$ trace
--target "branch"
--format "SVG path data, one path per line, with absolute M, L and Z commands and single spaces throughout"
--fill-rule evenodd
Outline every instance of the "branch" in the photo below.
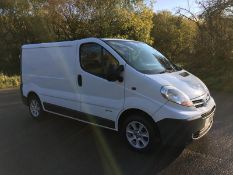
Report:
M 192 12 L 190 12 L 192 11 L 184 8 L 182 8 L 180 7 L 177 12 L 176 14 L 180 14 L 178 15 L 180 16 L 196 23 L 196 24 L 200 29 L 200 26 L 199 21 L 200 21 L 196 15 Z M 186 15 L 184 13 L 189 14 L 190 15 Z M 183 13 L 181 12 L 185 12 Z

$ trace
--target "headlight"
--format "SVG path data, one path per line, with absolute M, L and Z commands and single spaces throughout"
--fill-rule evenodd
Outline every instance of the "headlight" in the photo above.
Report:
M 178 89 L 172 86 L 163 86 L 161 89 L 161 93 L 163 97 L 164 97 L 168 100 L 184 106 L 190 107 L 194 105 L 193 104 L 192 102 L 187 95 Z

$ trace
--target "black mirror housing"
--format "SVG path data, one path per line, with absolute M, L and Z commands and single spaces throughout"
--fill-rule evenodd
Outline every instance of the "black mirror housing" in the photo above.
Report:
M 108 71 L 106 79 L 109 81 L 113 81 L 111 82 L 116 81 L 123 82 L 123 77 L 121 76 L 121 72 L 125 71 L 124 70 L 124 66 L 123 65 L 119 65 L 116 69 L 109 69 L 109 71 Z
M 118 66 L 117 71 L 122 72 L 124 71 L 124 66 L 123 65 L 119 65 L 119 68 Z

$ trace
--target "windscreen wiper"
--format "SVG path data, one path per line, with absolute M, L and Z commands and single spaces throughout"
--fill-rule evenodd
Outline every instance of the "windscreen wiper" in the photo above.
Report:
M 159 74 L 168 73 L 172 73 L 168 70 L 166 69 L 163 71 L 159 72 Z
M 168 68 L 170 69 L 166 68 L 165 70 L 160 72 L 160 74 L 165 73 L 171 73 L 177 71 L 175 69 L 171 68 L 172 69 Z

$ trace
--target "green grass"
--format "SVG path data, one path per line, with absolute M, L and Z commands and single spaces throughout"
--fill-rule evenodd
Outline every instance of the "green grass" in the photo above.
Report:
M 232 93 L 233 91 L 233 71 L 231 72 L 226 72 L 220 75 L 213 76 L 209 76 L 205 77 L 204 76 L 201 78 L 207 85 L 209 87 L 213 90 L 218 91 L 227 92 Z
M 14 76 L 7 76 L 1 73 L 0 74 L 0 89 L 6 88 L 10 88 L 17 87 L 20 85 L 20 77 L 16 75 Z
M 233 91 L 233 60 L 223 60 L 219 59 L 217 60 L 213 60 L 213 61 L 208 63 L 204 63 L 198 67 L 196 67 L 192 70 L 190 72 L 198 76 L 207 86 L 210 90 L 226 92 L 232 93 Z

